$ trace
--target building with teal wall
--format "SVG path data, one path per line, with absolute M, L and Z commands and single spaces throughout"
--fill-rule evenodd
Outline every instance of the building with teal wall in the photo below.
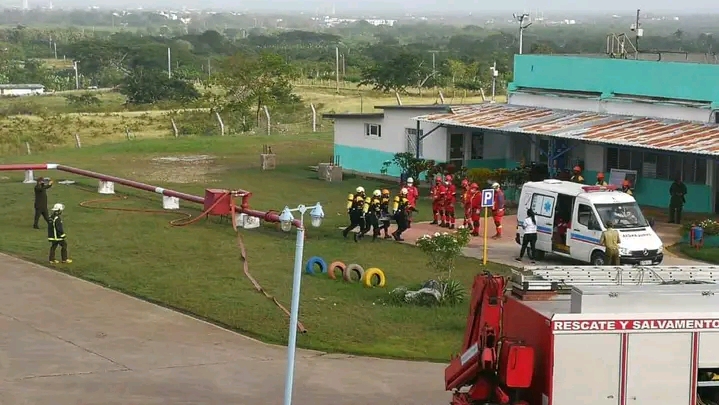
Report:
M 703 123 L 710 127 L 718 123 L 716 111 L 719 107 L 719 86 L 714 84 L 719 74 L 719 66 L 714 64 L 583 57 L 576 56 L 516 55 L 515 59 L 514 82 L 509 85 L 510 102 L 516 105 L 560 108 L 609 114 Z M 680 172 L 689 190 L 685 210 L 692 212 L 716 212 L 717 193 L 716 184 L 716 158 L 719 151 L 719 138 L 715 148 L 710 144 L 699 149 L 667 147 L 660 149 L 622 147 L 615 145 L 605 145 L 602 162 L 596 160 L 597 151 L 592 149 L 592 156 L 584 156 L 584 161 L 595 163 L 587 168 L 586 177 L 593 177 L 597 171 L 608 171 L 612 168 L 637 170 L 638 179 L 635 188 L 635 197 L 642 204 L 667 208 L 669 201 L 669 187 L 675 174 Z M 643 164 L 649 160 L 656 162 L 657 171 L 646 171 Z M 647 138 L 647 144 L 651 144 L 652 130 L 636 134 Z M 581 159 L 581 147 L 578 154 L 571 155 Z
M 713 84 L 719 73 L 719 65 L 696 63 L 636 60 L 573 56 L 533 55 L 515 55 L 513 82 L 508 85 L 509 104 L 405 106 L 382 107 L 384 113 L 362 114 L 335 114 L 328 117 L 335 120 L 335 152 L 344 168 L 358 172 L 379 173 L 382 163 L 400 152 L 417 152 L 418 156 L 440 162 L 450 162 L 468 167 L 511 168 L 522 162 L 538 161 L 550 164 L 555 160 L 565 168 L 582 167 L 587 182 L 592 182 L 598 172 L 609 172 L 613 169 L 636 171 L 634 194 L 641 205 L 668 207 L 670 185 L 677 173 L 681 175 L 689 190 L 685 212 L 718 212 L 716 159 L 719 154 L 719 129 L 716 111 L 719 107 L 719 87 Z M 611 130 L 602 129 L 616 121 L 627 121 Z M 389 175 L 399 175 L 399 168 L 390 168 Z M 602 132 L 601 139 L 591 135 L 592 130 Z

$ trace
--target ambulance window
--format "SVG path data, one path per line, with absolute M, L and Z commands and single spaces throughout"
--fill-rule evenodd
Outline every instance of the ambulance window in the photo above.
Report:
M 587 205 L 583 204 L 578 204 L 578 216 L 577 220 L 580 224 L 590 228 L 590 224 L 596 226 L 596 221 L 591 207 Z
M 554 197 L 535 193 L 532 197 L 531 208 L 534 212 L 537 215 L 550 218 L 554 215 L 554 204 L 555 202 Z

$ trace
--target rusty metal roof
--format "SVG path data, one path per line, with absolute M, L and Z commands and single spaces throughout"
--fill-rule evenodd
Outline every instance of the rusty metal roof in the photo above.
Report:
M 719 156 L 719 124 L 614 115 L 533 107 L 516 106 L 507 104 L 483 104 L 481 105 L 452 107 L 449 113 L 423 115 L 415 118 L 420 121 L 453 126 L 501 131 L 579 140 L 588 142 L 695 154 Z

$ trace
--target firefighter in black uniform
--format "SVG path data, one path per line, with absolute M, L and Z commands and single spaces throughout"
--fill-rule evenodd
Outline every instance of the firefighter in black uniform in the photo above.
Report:
M 381 190 L 374 190 L 372 196 L 365 199 L 365 204 L 363 210 L 365 218 L 365 226 L 357 237 L 362 238 L 371 228 L 373 232 L 373 236 L 372 240 L 375 241 L 380 234 L 380 228 L 379 219 L 381 215 Z
M 48 213 L 47 198 L 47 190 L 52 187 L 53 183 L 52 180 L 39 177 L 34 188 L 34 208 L 35 210 L 33 227 L 40 230 L 39 223 L 40 216 L 44 219 L 46 223 L 50 221 Z
M 407 197 L 409 192 L 406 188 L 402 188 L 399 195 L 394 198 L 393 205 L 393 213 L 397 226 L 397 230 L 391 234 L 396 241 L 403 241 L 401 236 L 404 231 L 408 229 L 408 219 L 410 210 L 414 210 Z
M 63 226 L 61 215 L 64 209 L 64 204 L 55 204 L 52 209 L 50 219 L 48 222 L 48 240 L 51 244 L 49 255 L 49 261 L 53 264 L 60 263 L 55 259 L 57 246 L 61 247 L 61 255 L 62 263 L 73 263 L 68 257 L 68 252 L 65 232 Z
M 356 228 L 359 227 L 361 231 L 364 227 L 364 215 L 363 211 L 366 197 L 364 187 L 357 187 L 354 194 L 350 193 L 347 199 L 347 209 L 350 221 L 350 225 L 344 229 L 342 233 L 344 238 L 347 238 L 348 234 Z
M 389 189 L 383 189 L 381 192 L 381 196 L 380 209 L 381 213 L 380 217 L 381 227 L 384 234 L 384 239 L 392 239 L 393 237 L 389 235 L 389 229 L 391 220 L 390 205 L 392 201 Z

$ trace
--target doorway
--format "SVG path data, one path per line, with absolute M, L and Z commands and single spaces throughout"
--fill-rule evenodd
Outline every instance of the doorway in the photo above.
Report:
M 448 162 L 452 164 L 457 168 L 460 168 L 464 166 L 465 156 L 465 135 L 462 133 L 458 134 L 450 134 L 449 157 Z

